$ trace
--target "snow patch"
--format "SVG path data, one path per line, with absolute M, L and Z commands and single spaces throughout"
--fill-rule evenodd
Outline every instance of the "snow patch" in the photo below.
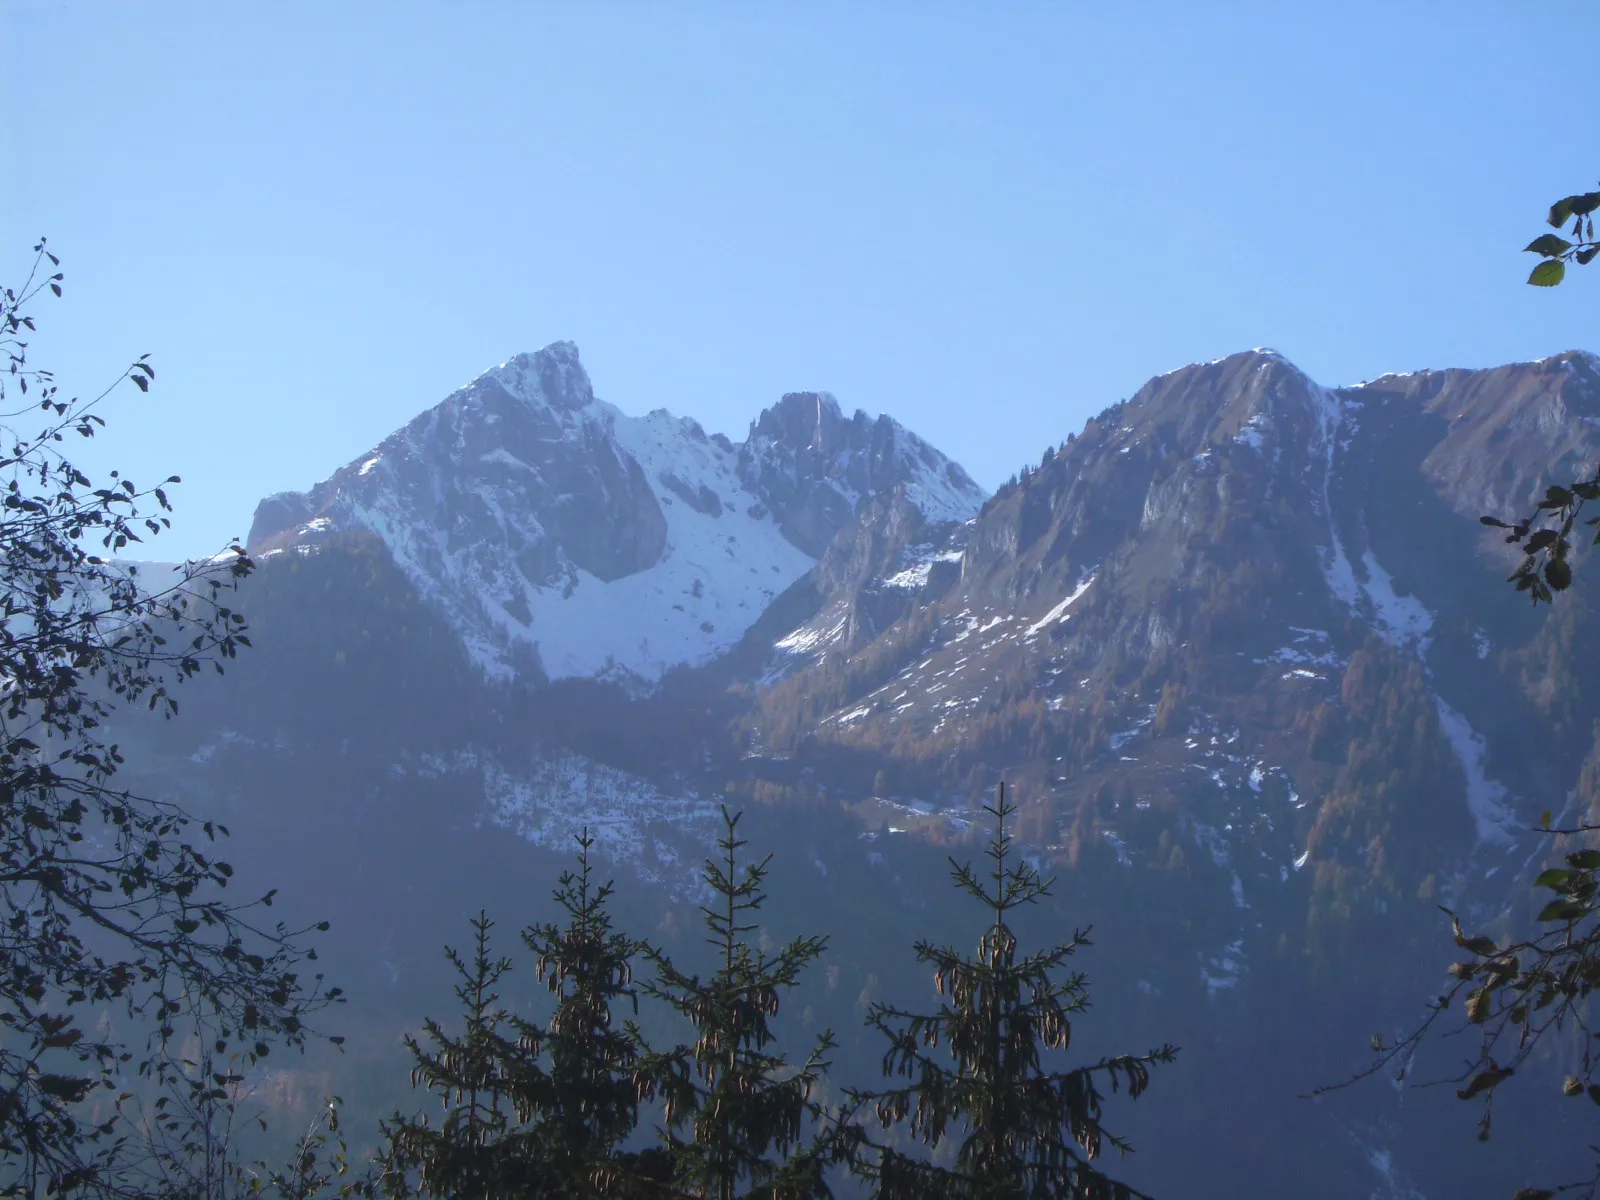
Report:
M 1466 776 L 1468 805 L 1474 820 L 1479 843 L 1508 844 L 1513 840 L 1514 817 L 1507 804 L 1509 793 L 1506 787 L 1488 776 L 1486 768 L 1488 750 L 1485 739 L 1474 731 L 1464 716 L 1436 695 L 1435 699 L 1442 730 L 1460 762 Z
M 1056 623 L 1070 618 L 1069 610 L 1076 601 L 1081 598 L 1095 581 L 1096 573 L 1090 571 L 1082 580 L 1073 591 L 1056 605 L 1042 618 L 1027 629 L 1023 635 L 1024 639 L 1032 638 Z
M 1433 620 L 1433 614 L 1415 597 L 1399 595 L 1395 589 L 1392 578 L 1368 549 L 1361 557 L 1368 576 L 1361 589 L 1373 607 L 1375 617 L 1391 643 L 1400 646 L 1415 644 L 1421 652 L 1425 652 Z
M 1201 977 L 1209 996 L 1214 998 L 1218 992 L 1236 987 L 1245 969 L 1242 938 L 1234 941 L 1224 948 L 1223 952 L 1207 961 L 1202 968 Z
M 693 884 L 693 871 L 684 871 L 683 860 L 695 861 L 712 844 L 719 815 L 718 805 L 693 794 L 672 796 L 645 780 L 578 755 L 566 755 L 538 764 L 530 770 L 514 773 L 492 760 L 479 762 L 491 821 L 531 842 L 559 851 L 571 847 L 574 837 L 585 828 L 611 859 L 631 864 L 645 880 L 683 885 Z
M 775 643 L 777 649 L 796 655 L 814 655 L 838 641 L 843 635 L 848 623 L 848 615 L 842 612 L 821 614 L 818 618 L 799 627 Z
M 1290 631 L 1293 636 L 1291 644 L 1279 648 L 1269 655 L 1255 661 L 1260 664 L 1275 663 L 1290 664 L 1305 668 L 1314 667 L 1337 668 L 1344 663 L 1331 647 L 1329 635 L 1326 631 L 1301 627 L 1289 626 Z
M 1125 841 L 1111 830 L 1105 830 L 1102 835 L 1105 841 L 1113 847 L 1116 853 L 1119 864 L 1125 866 L 1131 866 L 1133 861 Z
M 894 589 L 907 590 L 919 590 L 926 585 L 931 571 L 931 562 L 918 562 L 882 580 L 882 586 Z
M 1113 752 L 1119 751 L 1141 731 L 1153 723 L 1155 712 L 1155 706 L 1151 705 L 1144 717 L 1138 720 L 1127 730 L 1111 733 L 1108 737 L 1108 748 Z
M 1331 485 L 1334 472 L 1334 460 L 1338 445 L 1338 436 L 1343 420 L 1343 408 L 1339 397 L 1313 383 L 1310 387 L 1322 458 L 1322 477 L 1319 497 L 1322 511 L 1328 522 L 1330 544 L 1319 548 L 1319 556 L 1327 586 L 1339 600 L 1352 607 L 1356 604 L 1359 592 L 1349 557 L 1339 536 L 1331 502 Z
M 1265 412 L 1257 412 L 1242 426 L 1234 441 L 1258 452 L 1264 448 L 1264 434 L 1270 426 L 1270 420 Z

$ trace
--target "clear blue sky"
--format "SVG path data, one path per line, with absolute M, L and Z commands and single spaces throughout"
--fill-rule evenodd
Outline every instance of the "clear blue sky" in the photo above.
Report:
M 71 389 L 88 391 L 137 353 L 152 352 L 160 377 L 147 400 L 129 390 L 113 413 L 109 456 L 138 480 L 181 472 L 177 528 L 164 553 L 202 553 L 245 531 L 260 496 L 319 480 L 485 367 L 558 338 L 577 341 L 600 395 L 633 413 L 664 405 L 735 437 L 784 390 L 828 388 L 847 406 L 896 414 L 992 486 L 1157 372 L 1261 344 L 1277 347 L 1326 384 L 1419 367 L 1487 364 L 1600 345 L 1600 263 L 1551 293 L 1522 286 L 1532 257 L 1519 254 L 1551 199 L 1600 180 L 1600 5 L 1346 4 L 701 3 L 116 5 L 9 0 L 2 8 L 0 267 L 12 279 L 34 237 L 47 233 L 68 271 L 66 300 L 45 305 L 35 353 Z

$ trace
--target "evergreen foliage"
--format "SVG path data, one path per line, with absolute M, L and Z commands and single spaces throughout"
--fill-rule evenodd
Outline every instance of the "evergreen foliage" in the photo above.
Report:
M 784 993 L 795 986 L 803 970 L 825 951 L 826 938 L 804 935 L 769 953 L 748 940 L 760 927 L 752 918 L 766 899 L 763 886 L 771 856 L 741 865 L 738 852 L 747 844 L 737 833 L 738 817 L 723 810 L 725 830 L 718 844 L 723 858 L 707 860 L 703 878 L 716 899 L 702 910 L 718 966 L 708 978 L 683 973 L 658 949 L 645 949 L 657 977 L 643 988 L 687 1020 L 697 1036 L 693 1045 L 641 1055 L 639 1078 L 646 1097 L 662 1099 L 675 1190 L 669 1194 L 719 1200 L 738 1197 L 793 1198 L 830 1195 L 824 1171 L 845 1152 L 837 1130 L 823 1127 L 825 1116 L 816 1095 L 829 1067 L 828 1056 L 835 1044 L 831 1031 L 824 1031 L 804 1059 L 796 1063 L 771 1049 L 777 1035 L 773 1027 Z
M 481 912 L 471 920 L 473 944 L 469 960 L 450 947 L 445 952 L 458 978 L 454 991 L 464 1017 L 462 1034 L 453 1036 L 433 1017 L 423 1023 L 427 1047 L 409 1035 L 404 1042 L 415 1061 L 410 1082 L 438 1094 L 445 1112 L 436 1126 L 425 1115 L 409 1118 L 398 1115 L 382 1126 L 386 1144 L 380 1164 L 391 1195 L 417 1194 L 475 1200 L 526 1194 L 547 1181 L 538 1177 L 529 1132 L 514 1120 L 512 1098 L 526 1053 L 516 1039 L 510 1013 L 502 1006 L 498 986 L 513 967 L 510 958 L 493 954 L 490 937 L 494 922 Z
M 630 1194 L 660 1172 L 659 1153 L 623 1151 L 638 1122 L 637 1039 L 631 1028 L 615 1024 L 616 1006 L 635 1003 L 631 963 L 642 944 L 615 931 L 606 906 L 613 887 L 594 884 L 590 856 L 594 839 L 584 830 L 579 836 L 578 870 L 563 873 L 553 894 L 567 918 L 566 925 L 546 923 L 525 929 L 522 940 L 536 956 L 535 973 L 555 998 L 555 1009 L 544 1026 L 517 1017 L 502 1006 L 498 987 L 512 968 L 511 958 L 493 955 L 490 945 L 493 922 L 482 912 L 472 922 L 474 940 L 470 960 L 446 950 L 459 979 L 455 991 L 464 1018 L 461 1036 L 452 1036 L 431 1018 L 423 1027 L 428 1046 L 407 1038 L 415 1063 L 411 1082 L 441 1095 L 446 1114 L 436 1126 L 425 1117 L 396 1117 L 384 1126 L 383 1174 L 391 1193 L 486 1198 L 544 1194 L 571 1197 Z
M 535 972 L 556 998 L 556 1007 L 546 1026 L 521 1025 L 523 1041 L 533 1055 L 548 1054 L 549 1071 L 534 1070 L 522 1084 L 521 1116 L 538 1121 L 541 1155 L 566 1195 L 616 1195 L 660 1172 L 656 1154 L 626 1152 L 621 1148 L 639 1123 L 639 1094 L 634 1075 L 640 1045 L 631 1027 L 615 1025 L 614 1008 L 624 1003 L 638 1008 L 632 981 L 632 960 L 645 946 L 614 930 L 607 906 L 613 885 L 593 885 L 589 853 L 594 843 L 586 828 L 580 835 L 579 870 L 563 874 L 553 895 L 569 919 L 563 928 L 549 922 L 524 931 L 523 940 L 536 957 Z
M 880 1091 L 852 1093 L 856 1104 L 871 1108 L 884 1129 L 908 1124 L 913 1138 L 935 1149 L 957 1138 L 953 1167 L 934 1165 L 887 1148 L 864 1170 L 874 1180 L 879 1200 L 911 1200 L 916 1197 L 956 1197 L 989 1200 L 1040 1200 L 1072 1197 L 1087 1200 L 1128 1200 L 1143 1194 L 1104 1175 L 1093 1162 L 1107 1144 L 1125 1154 L 1132 1147 L 1101 1126 L 1102 1082 L 1136 1097 L 1147 1087 L 1151 1065 L 1173 1061 L 1177 1049 L 1168 1044 L 1139 1056 L 1122 1055 L 1070 1070 L 1050 1070 L 1042 1054 L 1069 1048 L 1072 1016 L 1087 1007 L 1087 983 L 1081 972 L 1057 979 L 1057 972 L 1088 941 L 1086 931 L 1053 948 L 1022 954 L 1009 922 L 1014 911 L 1047 895 L 1052 884 L 1014 853 L 1006 825 L 1015 812 L 1001 784 L 996 804 L 984 807 L 997 824 L 987 851 L 993 870 L 981 878 L 970 864 L 951 863 L 957 887 L 988 908 L 993 918 L 973 957 L 923 940 L 915 945 L 917 961 L 934 967 L 934 984 L 942 1000 L 936 1013 L 916 1013 L 879 1002 L 871 1007 L 867 1022 L 890 1041 L 883 1060 L 884 1075 L 909 1081 Z

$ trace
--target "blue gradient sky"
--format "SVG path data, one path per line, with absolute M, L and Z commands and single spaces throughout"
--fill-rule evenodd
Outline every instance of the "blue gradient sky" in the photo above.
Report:
M 257 498 L 321 479 L 483 368 L 561 337 L 578 341 L 599 394 L 633 413 L 664 405 L 735 437 L 784 390 L 829 388 L 849 407 L 894 413 L 993 485 L 1157 372 L 1261 344 L 1277 347 L 1325 384 L 1432 365 L 1482 365 L 1600 345 L 1600 265 L 1551 293 L 1522 286 L 1532 257 L 1519 255 L 1551 199 L 1600 179 L 1600 5 L 1344 4 L 703 3 L 119 5 L 12 0 L 1 8 L 0 267 L 9 282 L 42 232 L 65 259 L 67 298 L 42 307 L 36 359 L 85 392 L 147 350 L 161 373 L 148 399 L 129 391 L 114 410 L 107 456 L 138 480 L 181 472 L 176 528 L 162 556 L 204 553 L 246 529 Z

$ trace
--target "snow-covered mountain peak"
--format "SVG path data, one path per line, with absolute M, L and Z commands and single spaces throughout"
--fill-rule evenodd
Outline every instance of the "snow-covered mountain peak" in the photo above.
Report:
M 573 411 L 589 407 L 595 399 L 591 382 L 580 360 L 578 348 L 572 341 L 556 341 L 532 353 L 521 353 L 480 375 L 462 389 L 461 393 L 472 394 L 497 387 L 514 398 L 532 404 L 543 404 L 562 411 Z
M 846 416 L 827 393 L 792 393 L 756 419 L 748 442 L 736 444 L 662 408 L 637 418 L 597 397 L 574 344 L 563 340 L 489 369 L 307 493 L 279 493 L 259 505 L 249 544 L 257 555 L 304 550 L 356 529 L 378 536 L 423 596 L 454 624 L 474 657 L 491 673 L 542 672 L 550 677 L 599 676 L 649 684 L 674 665 L 703 663 L 733 646 L 779 594 L 805 574 L 868 498 L 895 491 L 933 523 L 970 518 L 986 496 L 959 466 L 888 417 Z

